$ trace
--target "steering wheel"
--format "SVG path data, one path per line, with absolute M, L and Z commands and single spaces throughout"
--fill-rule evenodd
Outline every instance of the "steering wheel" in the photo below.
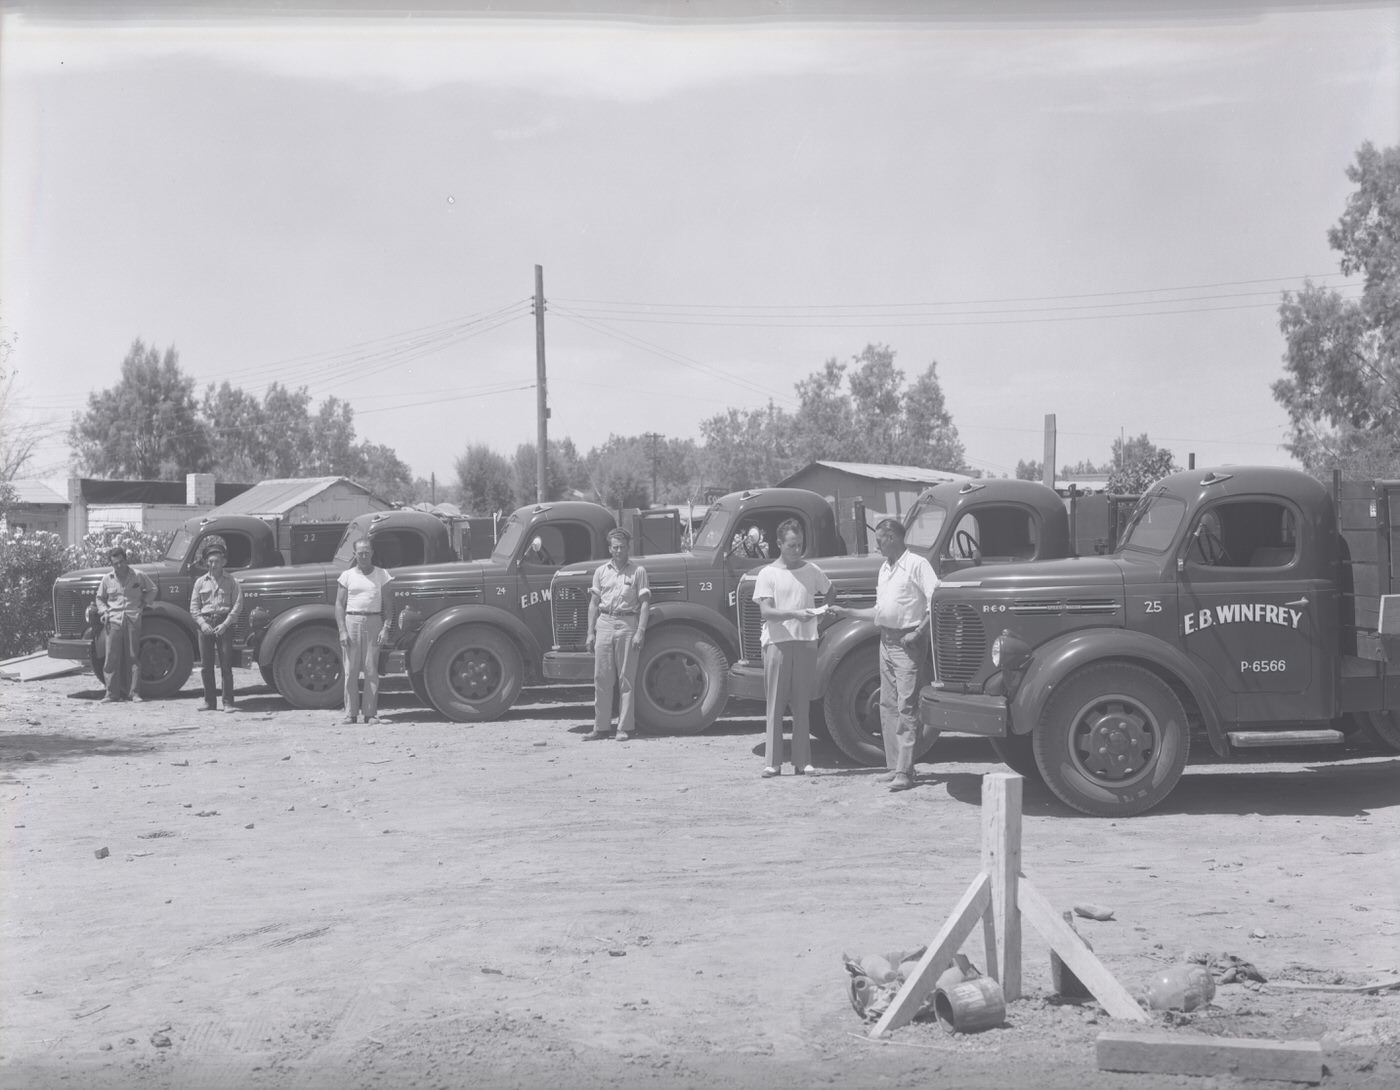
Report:
M 1213 528 L 1206 523 L 1202 523 L 1198 535 L 1198 541 L 1204 564 L 1208 566 L 1227 566 L 1231 563 L 1229 555 L 1219 536 Z
M 958 530 L 955 535 L 955 544 L 960 557 L 966 559 L 976 559 L 980 552 L 980 546 L 972 534 L 966 530 Z

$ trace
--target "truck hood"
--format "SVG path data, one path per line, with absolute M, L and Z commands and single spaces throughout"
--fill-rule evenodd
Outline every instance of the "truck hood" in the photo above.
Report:
M 940 586 L 949 590 L 977 588 L 1026 592 L 1097 588 L 1113 593 L 1121 593 L 1124 583 L 1124 566 L 1114 557 L 1093 556 L 1010 564 L 981 565 L 962 569 L 943 577 Z
M 658 554 L 640 557 L 632 557 L 633 561 L 645 569 L 649 584 L 655 584 L 659 578 L 669 581 L 684 578 L 691 569 L 714 570 L 714 564 L 707 559 L 688 553 Z M 554 581 L 560 583 L 590 584 L 594 571 L 611 560 L 604 559 L 581 562 L 562 567 L 555 573 Z
M 508 569 L 505 564 L 488 558 L 474 561 L 393 568 L 391 589 L 396 595 L 412 590 L 428 595 L 437 594 L 450 594 L 456 591 L 482 587 L 487 578 L 503 576 Z
M 333 584 L 341 569 L 329 564 L 304 564 L 295 566 L 248 569 L 232 573 L 247 597 L 270 597 L 305 593 L 323 597 L 329 584 Z
M 55 585 L 90 585 L 96 588 L 102 577 L 112 571 L 110 566 L 73 570 L 62 574 L 55 581 Z M 167 561 L 156 561 L 133 564 L 129 566 L 134 570 L 141 571 L 156 581 L 161 574 L 168 576 L 178 574 L 180 570 L 180 565 Z

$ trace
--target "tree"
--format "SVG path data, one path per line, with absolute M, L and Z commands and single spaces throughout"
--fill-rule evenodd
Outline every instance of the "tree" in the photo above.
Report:
M 566 437 L 561 440 L 549 440 L 546 467 L 544 500 L 557 501 L 578 490 L 587 487 L 587 474 L 572 440 Z M 537 446 L 533 443 L 524 443 L 517 447 L 512 465 L 515 501 L 517 506 L 535 502 L 537 495 Z
M 182 372 L 174 346 L 167 348 L 163 355 L 137 338 L 122 363 L 120 380 L 114 387 L 89 395 L 87 410 L 75 414 L 68 436 L 83 469 L 95 475 L 141 479 L 175 479 L 186 473 L 206 471 L 213 467 L 213 450 L 210 430 L 201 416 L 194 395 L 194 379 Z
M 650 498 L 650 464 L 641 437 L 610 436 L 607 442 L 591 451 L 588 457 L 590 487 L 598 502 L 613 508 L 647 506 Z
M 705 481 L 728 490 L 766 486 L 785 478 L 812 459 L 802 460 L 794 455 L 794 430 L 792 418 L 770 402 L 766 408 L 754 410 L 731 409 L 701 422 L 700 427 L 704 443 Z M 824 457 L 837 457 L 841 455 L 827 453 Z
M 1039 481 L 1043 479 L 1042 463 L 1037 460 L 1025 461 L 1019 459 L 1015 471 L 1015 480 Z
M 1170 450 L 1153 446 L 1146 433 L 1139 436 L 1125 441 L 1121 439 L 1114 440 L 1112 448 L 1114 468 L 1110 471 L 1107 486 L 1109 492 L 1121 494 L 1139 494 L 1166 475 L 1179 469 Z
M 353 452 L 356 468 L 346 474 L 381 498 L 400 503 L 412 503 L 417 495 L 413 475 L 409 466 L 400 459 L 392 448 L 364 440 L 356 445 Z
M 903 393 L 903 439 L 900 452 L 903 464 L 966 472 L 965 451 L 946 405 L 936 372 L 937 365 L 934 361 Z
M 484 444 L 472 444 L 455 462 L 458 484 L 459 504 L 465 512 L 477 515 L 488 515 L 512 510 L 511 466 L 507 459 Z
M 1378 150 L 1369 142 L 1363 143 L 1345 176 L 1356 186 L 1338 223 L 1328 231 L 1328 244 L 1339 253 L 1341 273 L 1365 276 L 1360 299 L 1345 299 L 1339 291 L 1307 282 L 1299 292 L 1285 292 L 1279 308 L 1279 324 L 1285 340 L 1284 377 L 1272 384 L 1273 397 L 1290 413 L 1291 438 L 1285 447 L 1313 474 L 1326 477 L 1336 467 L 1347 473 L 1392 476 L 1400 471 L 1400 315 L 1400 146 Z

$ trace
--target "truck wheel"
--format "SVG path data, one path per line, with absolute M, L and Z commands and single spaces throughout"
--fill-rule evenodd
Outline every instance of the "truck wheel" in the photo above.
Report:
M 276 682 L 273 667 L 259 663 L 258 669 L 266 686 L 275 690 L 276 688 Z
M 880 685 L 877 653 L 868 648 L 861 647 L 845 657 L 834 672 L 823 700 L 824 717 L 831 740 L 847 757 L 864 766 L 883 767 L 886 762 L 882 736 L 879 705 Z
M 1042 779 L 1035 757 L 1032 735 L 1024 734 L 990 739 L 992 747 L 1001 762 L 1026 779 L 1037 781 Z
M 1183 705 L 1168 685 L 1150 671 L 1134 665 L 1106 663 L 1085 668 L 1070 676 L 1051 699 L 1032 735 L 1035 757 L 1045 783 L 1064 803 L 1084 813 L 1104 817 L 1124 817 L 1150 810 L 1169 794 L 1182 775 L 1189 751 L 1189 729 Z
M 1374 737 L 1380 744 L 1393 751 L 1400 752 L 1400 724 L 1394 711 L 1362 712 L 1359 717 L 1364 732 Z
M 272 667 L 276 690 L 294 707 L 304 709 L 329 709 L 341 706 L 344 698 L 342 658 L 336 628 L 317 624 L 299 628 L 284 639 L 277 649 Z
M 637 718 L 649 731 L 695 735 L 708 729 L 723 712 L 728 698 L 726 675 L 729 664 L 724 653 L 709 636 L 694 628 L 677 626 L 665 628 L 645 640 L 637 669 L 635 695 Z
M 141 672 L 140 690 L 143 697 L 162 698 L 178 692 L 184 685 L 191 674 L 194 656 L 194 649 L 188 636 L 178 625 L 168 620 L 156 617 L 143 619 L 139 653 Z
M 433 707 L 425 682 L 423 671 L 410 671 L 408 675 L 411 687 L 413 692 L 422 706 L 427 707 Z
M 519 650 L 509 638 L 485 625 L 463 625 L 445 634 L 429 652 L 423 675 L 423 685 L 430 704 L 448 718 L 457 722 L 489 721 L 499 718 L 513 703 L 520 692 L 524 673 L 524 664 Z

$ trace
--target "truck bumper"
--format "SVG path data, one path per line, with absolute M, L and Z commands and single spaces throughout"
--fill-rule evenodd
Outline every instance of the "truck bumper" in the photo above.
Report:
M 922 727 L 943 732 L 992 737 L 1007 737 L 1009 717 L 1005 698 L 980 694 L 967 694 L 946 692 L 929 685 L 922 689 L 919 700 L 919 713 Z
M 590 652 L 575 652 L 551 651 L 544 654 L 542 668 L 542 673 L 546 679 L 560 681 L 575 681 L 586 680 L 591 681 L 594 677 L 594 655 Z
M 762 665 L 740 660 L 731 667 L 727 675 L 727 687 L 730 699 L 765 701 L 766 697 L 764 674 Z
M 49 657 L 60 659 L 74 659 L 86 661 L 90 658 L 92 643 L 92 636 L 78 638 L 53 638 L 49 640 L 47 653 Z

